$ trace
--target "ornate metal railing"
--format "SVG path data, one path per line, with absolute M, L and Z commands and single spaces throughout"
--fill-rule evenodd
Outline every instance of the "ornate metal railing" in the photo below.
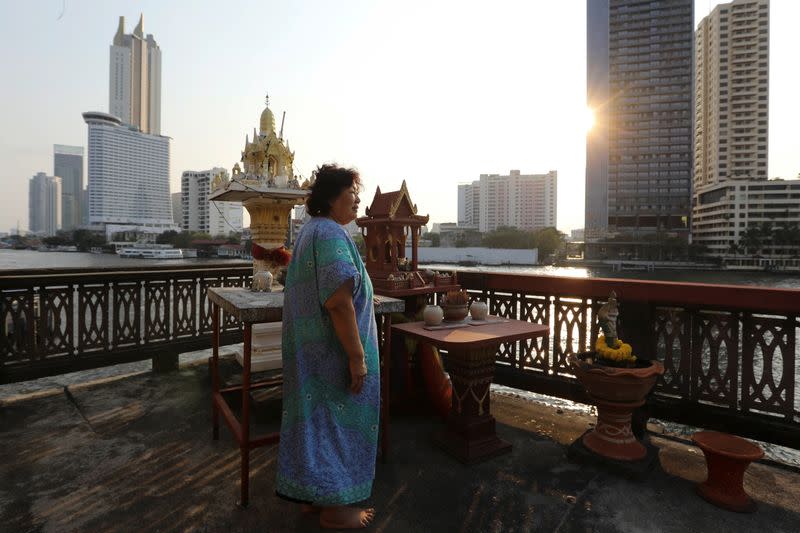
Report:
M 506 344 L 498 351 L 496 381 L 510 386 L 579 401 L 587 401 L 584 390 L 571 373 L 566 356 L 590 349 L 597 337 L 596 312 L 613 289 L 621 302 L 620 336 L 633 345 L 640 357 L 662 360 L 666 369 L 648 403 L 652 416 L 698 426 L 715 428 L 794 447 L 800 443 L 800 377 L 798 337 L 800 306 L 800 290 L 626 280 L 565 278 L 491 273 L 460 272 L 460 282 L 474 296 L 488 300 L 491 313 L 550 325 L 550 336 L 534 341 Z M 210 346 L 211 317 L 205 289 L 210 286 L 243 286 L 250 282 L 251 267 L 246 262 L 174 267 L 34 270 L 0 272 L 0 384 L 136 360 L 164 358 Z M 240 342 L 240 325 L 229 316 L 223 320 L 222 343 Z
M 160 358 L 210 346 L 211 316 L 205 288 L 213 286 L 243 286 L 248 283 L 253 268 L 243 262 L 170 267 L 30 270 L 26 271 L 3 271 L 0 275 L 0 383 L 22 380 L 149 358 Z M 241 340 L 241 326 L 229 316 L 223 322 L 222 341 L 234 343 Z
M 596 313 L 613 289 L 621 302 L 619 336 L 632 344 L 640 357 L 663 361 L 666 370 L 648 401 L 651 416 L 697 426 L 714 428 L 798 448 L 800 444 L 800 394 L 796 388 L 800 380 L 798 336 L 800 308 L 800 290 L 591 278 L 574 278 L 466 272 L 459 273 L 460 283 L 475 297 L 487 300 L 492 314 L 550 325 L 551 336 L 535 341 L 505 344 L 498 353 L 496 381 L 506 385 L 585 402 L 585 393 L 572 374 L 566 359 L 570 354 L 590 350 L 597 338 Z

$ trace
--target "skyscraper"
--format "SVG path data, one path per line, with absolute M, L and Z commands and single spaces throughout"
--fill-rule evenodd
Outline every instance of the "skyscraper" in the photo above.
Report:
M 586 241 L 614 235 L 626 235 L 632 243 L 641 242 L 642 237 L 664 232 L 688 237 L 690 209 L 691 170 L 693 7 L 693 0 L 658 0 L 647 2 L 636 0 L 587 0 L 587 100 L 596 117 L 594 129 L 587 137 L 586 200 Z
M 766 179 L 768 163 L 769 59 L 769 0 L 736 0 L 730 3 L 718 5 L 698 25 L 695 38 L 695 138 L 694 185 L 696 189 L 730 179 Z
M 54 175 L 60 177 L 62 186 L 61 195 L 61 228 L 65 230 L 71 230 L 82 224 L 83 186 L 83 147 L 60 145 L 54 145 Z
M 54 235 L 61 227 L 61 179 L 56 176 L 48 176 L 43 172 L 39 172 L 30 179 L 29 184 L 29 231 L 47 235 Z
M 143 18 L 140 14 L 140 19 L 132 34 L 124 34 L 124 17 L 119 17 L 119 24 L 110 49 L 109 94 L 109 113 L 119 118 L 125 123 L 137 126 L 142 132 L 159 135 L 161 131 L 161 52 L 152 34 L 148 34 L 146 38 L 143 33 Z
M 146 134 L 132 126 L 123 124 L 119 118 L 101 112 L 85 112 L 83 117 L 88 126 L 88 161 L 89 223 L 94 224 L 139 226 L 142 231 L 153 233 L 174 229 L 169 186 L 169 137 Z

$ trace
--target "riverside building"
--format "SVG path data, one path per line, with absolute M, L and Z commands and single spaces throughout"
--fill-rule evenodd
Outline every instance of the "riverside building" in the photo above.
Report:
M 29 232 L 49 236 L 55 235 L 61 227 L 61 206 L 62 184 L 60 177 L 47 175 L 43 172 L 39 172 L 30 179 L 29 184 Z
M 61 230 L 72 230 L 82 224 L 83 196 L 83 147 L 61 145 L 55 144 L 54 149 L 54 175 L 61 178 Z
M 757 253 L 770 265 L 783 267 L 785 260 L 776 265 L 770 257 L 797 254 L 797 247 L 783 237 L 800 219 L 800 181 L 767 180 L 768 164 L 769 80 L 769 0 L 736 0 L 730 3 L 718 5 L 700 23 L 696 32 L 695 89 L 695 156 L 692 231 L 693 241 L 706 247 L 709 254 L 721 258 L 726 265 L 751 266 L 742 263 L 756 261 L 752 237 L 745 238 L 749 228 L 766 230 Z
M 136 126 L 125 124 L 117 117 L 102 112 L 85 112 L 83 117 L 88 126 L 88 161 L 89 223 L 94 226 L 105 226 L 107 238 L 113 241 L 111 233 L 120 233 L 154 235 L 177 228 L 173 223 L 169 184 L 170 137 L 143 133 Z
M 505 226 L 526 230 L 537 230 L 549 227 L 555 227 L 557 222 L 557 171 L 553 170 L 545 174 L 522 175 L 519 170 L 511 170 L 509 175 L 481 174 L 480 179 L 469 184 L 460 184 L 458 190 L 458 224 L 462 226 L 475 227 L 481 232 L 489 232 Z
M 225 169 L 216 167 L 211 169 L 202 171 L 183 171 L 181 181 L 181 210 L 182 214 L 181 225 L 184 230 L 206 233 L 212 236 L 218 236 L 241 232 L 243 224 L 243 209 L 241 203 L 231 202 L 212 202 L 208 200 L 209 195 L 228 179 L 228 174 Z
M 595 125 L 587 137 L 586 192 L 585 206 L 587 258 L 605 258 L 610 251 L 599 242 L 613 237 L 617 243 L 615 253 L 636 257 L 661 236 L 679 237 L 686 242 L 689 231 L 691 173 L 692 169 L 692 120 L 693 0 L 680 0 L 644 2 L 637 0 L 587 0 L 587 103 L 595 115 Z

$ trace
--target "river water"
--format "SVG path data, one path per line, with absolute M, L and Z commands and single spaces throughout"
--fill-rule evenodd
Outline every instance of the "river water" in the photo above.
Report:
M 800 289 L 800 275 L 760 272 L 707 271 L 697 270 L 663 270 L 651 272 L 616 272 L 611 269 L 582 267 L 520 266 L 484 266 L 468 267 L 434 264 L 423 267 L 439 270 L 457 270 L 514 273 L 587 278 L 594 277 L 619 278 L 734 285 L 743 285 Z M 163 260 L 124 259 L 112 254 L 98 254 L 0 249 L 0 272 L 11 269 L 121 267 L 129 266 L 182 265 L 242 261 L 238 260 L 203 259 Z M 67 374 L 30 382 L 0 386 L 0 401 L 19 395 L 63 386 L 96 378 L 148 370 L 151 361 L 143 361 L 114 367 Z M 512 395 L 534 402 L 541 402 L 555 407 L 593 413 L 593 407 L 529 392 L 493 385 L 494 393 Z M 767 457 L 800 468 L 800 451 L 761 442 Z M 658 421 L 668 433 L 689 437 L 697 428 Z M 191 363 L 207 359 L 208 355 L 205 351 L 181 356 L 181 363 Z

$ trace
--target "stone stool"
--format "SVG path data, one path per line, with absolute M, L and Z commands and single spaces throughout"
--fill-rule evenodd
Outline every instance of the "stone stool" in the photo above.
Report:
M 763 457 L 764 453 L 760 447 L 744 439 L 728 434 L 712 431 L 701 431 L 693 434 L 692 439 L 705 455 L 708 470 L 707 481 L 696 486 L 697 493 L 710 503 L 725 509 L 737 512 L 755 512 L 756 504 L 745 492 L 743 486 L 744 473 L 750 463 Z

